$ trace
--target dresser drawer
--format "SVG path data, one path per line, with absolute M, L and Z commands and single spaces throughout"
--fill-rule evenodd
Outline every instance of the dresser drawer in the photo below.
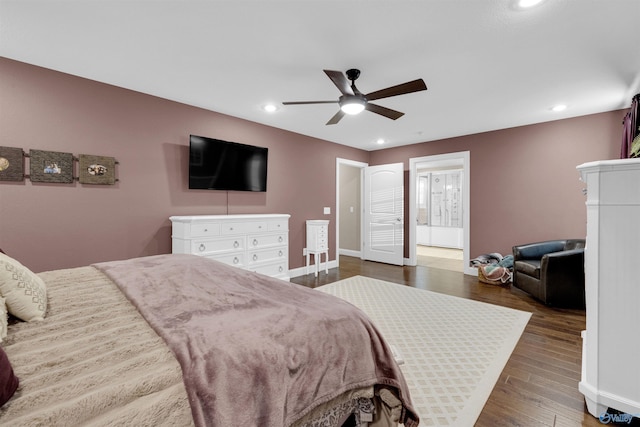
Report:
M 268 224 L 268 231 L 272 232 L 283 231 L 288 231 L 288 220 L 273 220 L 275 221 L 270 221 Z
M 244 268 L 246 267 L 245 256 L 244 258 L 245 253 L 234 253 L 230 254 L 220 255 L 207 256 L 207 258 L 213 259 L 222 263 L 237 267 Z
M 277 263 L 266 265 L 254 267 L 247 267 L 248 270 L 252 271 L 269 276 L 274 277 L 286 277 L 288 273 L 288 267 L 286 262 L 280 262 L 282 263 Z
M 268 231 L 267 222 L 265 221 L 253 221 L 249 222 L 223 223 L 221 226 L 221 235 L 231 235 L 253 233 L 257 233 L 264 232 Z
M 247 245 L 249 249 L 255 249 L 263 247 L 278 245 L 288 245 L 288 233 L 276 233 L 278 234 L 254 235 L 247 236 L 248 238 Z
M 191 237 L 198 237 L 219 236 L 220 234 L 220 223 L 195 223 L 191 225 Z
M 222 252 L 237 251 L 243 251 L 245 248 L 245 243 L 244 236 L 239 236 L 234 238 L 234 237 L 206 240 L 196 240 L 192 241 L 192 248 L 191 253 L 195 254 L 206 255 Z
M 277 260 L 285 260 L 288 253 L 285 247 L 275 248 L 267 250 L 253 251 L 249 251 L 247 260 L 250 265 L 257 263 L 271 262 Z

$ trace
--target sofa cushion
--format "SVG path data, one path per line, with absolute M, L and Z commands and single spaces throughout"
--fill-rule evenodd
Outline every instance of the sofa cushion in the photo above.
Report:
M 530 260 L 519 260 L 514 263 L 514 268 L 516 272 L 520 272 L 527 275 L 535 278 L 540 280 L 540 276 L 541 260 Z

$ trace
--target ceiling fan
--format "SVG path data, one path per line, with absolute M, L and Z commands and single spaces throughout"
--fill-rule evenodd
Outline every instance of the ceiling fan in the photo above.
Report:
M 315 104 L 338 103 L 341 109 L 325 124 L 329 125 L 337 124 L 345 114 L 355 115 L 366 109 L 372 112 L 394 120 L 400 118 L 404 113 L 375 104 L 370 103 L 369 101 L 426 90 L 427 86 L 422 79 L 415 80 L 366 94 L 362 94 L 355 86 L 355 80 L 357 80 L 360 74 L 360 70 L 356 69 L 348 69 L 344 75 L 341 71 L 323 70 L 340 91 L 342 95 L 337 100 L 331 101 L 311 101 L 283 102 L 283 105 L 292 105 Z M 347 81 L 350 80 L 351 84 Z

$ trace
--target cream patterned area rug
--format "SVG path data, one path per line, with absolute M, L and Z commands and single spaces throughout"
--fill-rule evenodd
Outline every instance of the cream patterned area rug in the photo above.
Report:
M 421 419 L 420 426 L 473 426 L 530 318 L 531 313 L 419 289 L 361 276 L 357 276 L 322 286 L 316 290 L 337 296 L 354 304 L 369 316 L 391 346 L 396 349 L 404 363 L 400 365 L 409 386 L 414 407 Z

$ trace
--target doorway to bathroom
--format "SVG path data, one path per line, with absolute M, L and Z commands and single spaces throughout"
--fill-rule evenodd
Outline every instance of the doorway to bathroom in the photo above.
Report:
M 411 265 L 419 265 L 468 273 L 465 268 L 468 264 L 469 228 L 469 152 L 461 152 L 410 159 L 409 245 Z

